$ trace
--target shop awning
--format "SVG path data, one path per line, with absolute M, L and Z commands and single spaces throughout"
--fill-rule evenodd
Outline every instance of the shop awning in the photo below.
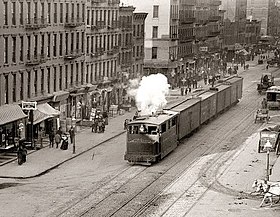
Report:
M 4 106 L 0 106 L 0 125 L 2 125 L 18 120 L 22 119 L 27 117 L 28 116 L 24 113 L 19 105 L 2 105 Z
M 52 93 L 54 94 L 53 101 L 54 102 L 59 102 L 64 100 L 68 98 L 69 94 L 69 92 L 65 91 L 60 91 Z
M 57 110 L 52 107 L 47 103 L 43 103 L 45 104 L 41 104 L 37 105 L 37 110 L 34 111 L 34 117 L 33 124 L 37 124 L 49 118 L 51 118 L 59 115 L 60 113 L 61 112 Z

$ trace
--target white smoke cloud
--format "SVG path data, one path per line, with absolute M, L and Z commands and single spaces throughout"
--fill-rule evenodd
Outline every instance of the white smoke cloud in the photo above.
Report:
M 139 111 L 141 111 L 141 115 L 150 115 L 155 112 L 161 110 L 167 103 L 166 97 L 168 94 L 170 85 L 168 84 L 167 77 L 162 74 L 152 74 L 148 76 L 144 76 L 140 82 L 136 79 L 130 81 L 130 89 L 128 92 L 131 96 L 135 97 L 136 105 Z

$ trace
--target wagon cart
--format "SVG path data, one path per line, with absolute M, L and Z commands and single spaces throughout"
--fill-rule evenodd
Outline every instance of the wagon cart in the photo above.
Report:
M 269 126 L 265 128 L 260 131 L 260 137 L 258 147 L 258 153 L 263 152 L 265 151 L 264 146 L 265 148 L 265 144 L 269 141 L 272 146 L 271 151 L 275 151 L 277 155 L 280 153 L 280 132 L 280 125 L 277 125 L 273 126 Z
M 257 84 L 257 90 L 259 94 L 262 94 L 264 92 L 270 87 L 274 85 L 274 78 L 271 73 L 265 72 L 267 73 L 263 73 L 261 79 L 260 83 Z
M 266 122 L 268 122 L 270 118 L 268 111 L 268 109 L 259 109 L 256 111 L 255 118 L 255 123 L 257 123 L 257 120 L 262 121 L 262 122 L 266 120 Z

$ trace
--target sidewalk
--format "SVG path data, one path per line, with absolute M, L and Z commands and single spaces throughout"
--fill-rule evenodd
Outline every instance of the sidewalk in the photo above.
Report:
M 73 154 L 73 146 L 70 144 L 68 150 L 64 150 L 53 148 L 49 148 L 48 145 L 41 149 L 37 151 L 31 151 L 27 156 L 27 162 L 19 166 L 16 159 L 15 160 L 0 167 L 0 178 L 18 178 L 23 179 L 35 177 L 42 175 L 66 162 L 92 149 L 97 146 L 118 136 L 124 133 L 125 131 L 123 128 L 123 123 L 125 119 L 131 119 L 135 112 L 133 108 L 132 111 L 123 113 L 125 115 L 120 115 L 113 117 L 109 118 L 109 122 L 104 133 L 92 133 L 91 128 L 87 128 L 83 130 L 76 134 L 76 144 L 75 148 L 77 153 Z

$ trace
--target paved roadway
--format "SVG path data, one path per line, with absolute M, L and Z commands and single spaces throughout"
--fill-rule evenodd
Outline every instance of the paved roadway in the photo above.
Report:
M 261 123 L 253 124 L 254 112 L 259 105 L 262 97 L 256 93 L 256 85 L 264 66 L 256 66 L 245 72 L 239 71 L 244 78 L 244 96 L 240 103 L 204 127 L 190 138 L 186 140 L 172 153 L 160 163 L 151 167 L 133 166 L 128 165 L 123 159 L 125 148 L 125 136 L 122 132 L 122 122 L 124 118 L 131 117 L 132 113 L 112 119 L 105 134 L 95 134 L 86 129 L 77 136 L 77 149 L 80 153 L 120 132 L 120 136 L 110 140 L 69 161 L 65 161 L 72 155 L 71 150 L 65 151 L 46 148 L 30 155 L 26 164 L 19 166 L 15 163 L 8 164 L 0 168 L 1 176 L 29 177 L 39 175 L 43 170 L 51 166 L 55 168 L 47 173 L 37 177 L 26 179 L 0 179 L 1 195 L 1 216 L 134 216 L 203 216 L 276 216 L 280 213 L 278 205 L 271 208 L 257 208 L 261 198 L 249 196 L 252 182 L 255 178 L 264 178 L 266 154 L 258 154 L 256 145 L 258 138 L 257 131 L 265 125 Z M 272 154 L 271 162 L 274 163 L 276 159 Z M 65 162 L 58 167 L 54 165 L 61 162 Z M 278 121 L 274 117 L 272 121 Z

